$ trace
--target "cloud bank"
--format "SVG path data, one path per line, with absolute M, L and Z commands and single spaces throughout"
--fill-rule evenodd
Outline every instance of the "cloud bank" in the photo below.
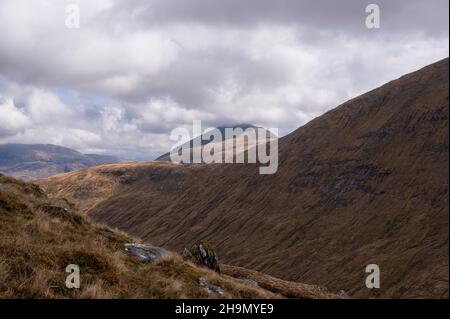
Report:
M 422 1 L 416 0 L 378 1 L 381 12 L 381 29 L 365 28 L 365 3 L 357 0 L 338 1 L 286 0 L 279 1 L 259 0 L 189 0 L 116 1 L 112 0 L 88 1 L 3 0 L 0 4 L 0 142 L 51 143 L 71 147 L 81 151 L 114 154 L 130 158 L 152 158 L 170 148 L 169 133 L 174 127 L 191 125 L 192 120 L 201 120 L 208 125 L 247 123 L 279 128 L 281 133 L 285 134 L 350 98 L 414 70 L 448 56 L 448 0 Z M 80 7 L 80 29 L 67 29 L 65 6 L 73 3 Z

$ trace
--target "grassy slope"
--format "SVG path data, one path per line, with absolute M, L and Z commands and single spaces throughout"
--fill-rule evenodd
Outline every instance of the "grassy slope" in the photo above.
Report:
M 124 243 L 137 241 L 124 234 L 94 223 L 86 217 L 77 214 L 80 224 L 67 220 L 50 216 L 40 209 L 41 204 L 50 204 L 69 208 L 71 204 L 64 200 L 51 199 L 37 186 L 0 175 L 0 298 L 213 298 L 196 281 L 201 275 L 211 283 L 224 288 L 226 298 L 281 298 L 283 291 L 272 292 L 268 289 L 257 288 L 244 285 L 239 280 L 226 275 L 220 275 L 184 261 L 176 253 L 155 264 L 143 264 L 127 256 L 122 252 Z M 81 289 L 66 289 L 65 284 L 66 274 L 65 267 L 69 264 L 79 264 L 81 272 Z M 315 286 L 305 286 L 305 291 L 299 290 L 296 297 L 313 298 L 333 297 Z
M 316 119 L 280 140 L 280 163 L 278 172 L 273 175 L 259 175 L 256 165 L 214 165 L 180 166 L 158 163 L 105 165 L 51 178 L 41 183 L 50 193 L 68 197 L 94 218 L 156 244 L 178 250 L 203 237 L 215 244 L 223 262 L 258 270 L 289 280 L 322 285 L 334 291 L 345 290 L 355 297 L 448 297 L 448 59 L 445 59 L 349 101 Z M 370 290 L 365 287 L 365 266 L 371 263 L 379 264 L 382 270 L 382 289 Z

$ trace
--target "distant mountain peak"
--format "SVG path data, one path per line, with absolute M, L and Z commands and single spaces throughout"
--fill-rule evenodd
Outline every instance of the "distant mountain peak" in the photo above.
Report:
M 62 146 L 50 144 L 27 144 L 10 143 L 6 144 L 0 144 L 0 172 L 11 176 L 25 180 L 31 180 L 45 178 L 55 174 L 64 173 L 76 170 L 101 164 L 121 162 L 119 158 L 113 156 L 92 154 L 83 154 L 75 150 Z
M 273 133 L 266 129 L 260 126 L 256 126 L 252 124 L 244 123 L 239 124 L 225 125 L 219 126 L 215 128 L 221 133 L 222 137 L 222 141 L 225 141 L 226 137 L 227 129 L 231 129 L 233 130 L 240 129 L 245 132 L 248 129 L 255 129 L 257 134 L 257 129 L 263 129 L 266 131 L 266 135 L 273 137 L 275 137 Z M 201 129 L 203 133 L 200 135 L 195 137 L 183 144 L 184 147 L 192 149 L 194 145 L 201 145 L 202 147 L 212 142 L 213 141 L 213 137 L 208 136 L 207 132 L 211 132 L 214 128 L 212 126 L 210 131 L 207 126 Z M 170 156 L 170 151 L 154 159 L 157 161 L 171 161 Z M 238 134 L 236 137 L 240 135 Z

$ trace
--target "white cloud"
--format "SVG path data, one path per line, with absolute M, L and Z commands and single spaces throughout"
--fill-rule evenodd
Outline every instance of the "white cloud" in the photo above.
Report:
M 27 113 L 31 118 L 34 124 L 38 125 L 42 124 L 53 125 L 57 123 L 63 123 L 70 122 L 74 118 L 76 110 L 65 104 L 59 99 L 59 97 L 52 93 L 41 89 L 37 89 L 32 92 L 27 101 L 26 109 Z
M 2 100 L 0 95 L 0 137 L 2 137 L 17 134 L 23 130 L 31 125 L 31 120 L 24 114 L 22 110 L 18 109 L 14 104 L 13 99 Z
M 65 26 L 65 2 L 38 0 L 2 0 L 0 4 L 0 94 L 6 98 L 0 106 L 0 142 L 7 141 L 62 144 L 79 149 L 126 154 L 131 157 L 159 153 L 171 148 L 167 135 L 174 126 L 188 126 L 194 120 L 201 120 L 207 125 L 220 125 L 244 122 L 279 128 L 283 135 L 346 100 L 411 71 L 448 56 L 448 1 L 437 0 L 427 4 L 427 15 L 422 1 L 380 1 L 383 16 L 381 30 L 370 31 L 364 27 L 365 11 L 360 1 L 350 0 L 343 2 L 295 0 L 261 0 L 237 1 L 194 0 L 152 1 L 129 0 L 73 1 L 80 5 L 81 29 L 68 30 Z

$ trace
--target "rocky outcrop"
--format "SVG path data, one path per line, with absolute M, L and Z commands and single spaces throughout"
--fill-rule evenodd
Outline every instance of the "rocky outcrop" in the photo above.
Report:
M 186 248 L 184 248 L 182 253 L 182 257 L 185 259 L 189 260 L 193 259 L 193 256 L 191 252 Z
M 220 268 L 217 255 L 214 249 L 208 241 L 204 240 L 197 244 L 193 245 L 193 247 L 189 250 L 185 248 L 182 254 L 183 258 L 191 260 L 200 265 L 205 266 L 210 269 L 211 269 L 220 274 Z
M 148 245 L 133 243 L 128 243 L 124 245 L 125 254 L 126 252 L 130 256 L 135 257 L 143 262 L 154 262 L 159 260 L 164 257 L 169 255 L 169 251 L 163 248 Z

